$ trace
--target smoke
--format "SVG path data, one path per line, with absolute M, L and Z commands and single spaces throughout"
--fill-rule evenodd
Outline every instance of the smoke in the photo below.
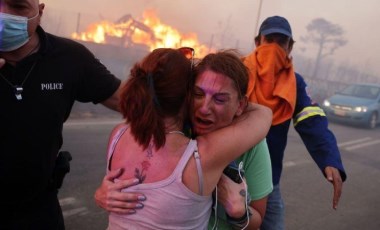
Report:
M 63 1 L 51 0 L 39 0 L 46 4 L 44 17 L 46 26 L 48 21 L 59 21 L 48 28 L 51 33 L 66 34 L 77 31 L 76 21 L 80 12 L 81 24 L 78 29 L 84 29 L 86 23 L 94 22 L 103 19 L 114 21 L 126 14 L 130 14 L 137 19 L 141 18 L 143 11 L 149 8 L 157 10 L 157 14 L 163 23 L 170 25 L 184 33 L 195 32 L 203 44 L 212 45 L 217 48 L 237 48 L 243 53 L 249 53 L 253 48 L 253 41 L 258 14 L 260 13 L 259 24 L 268 16 L 279 15 L 286 17 L 291 24 L 297 42 L 294 48 L 294 53 L 301 53 L 310 58 L 315 56 L 311 48 L 299 43 L 300 37 L 306 35 L 306 25 L 316 18 L 323 18 L 344 28 L 348 45 L 336 52 L 332 58 L 335 63 L 349 63 L 364 71 L 379 74 L 380 68 L 377 64 L 380 60 L 380 46 L 376 45 L 380 39 L 380 33 L 371 25 L 378 25 L 380 21 L 377 10 L 380 6 L 380 1 L 374 0 L 367 0 L 367 2 L 339 0 L 332 1 L 328 0 L 294 0 L 290 1 L 282 0 L 221 0 L 216 1 L 194 0 L 190 1 L 186 0 L 112 0 L 108 1 L 98 0 L 67 0 Z M 263 5 L 259 13 L 260 1 Z

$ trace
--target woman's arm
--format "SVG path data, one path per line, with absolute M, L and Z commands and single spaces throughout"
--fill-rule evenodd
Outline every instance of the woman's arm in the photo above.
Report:
M 217 168 L 221 171 L 232 161 L 257 144 L 266 137 L 272 122 L 272 111 L 268 108 L 261 105 L 249 103 L 246 109 L 242 115 L 234 119 L 231 125 L 222 128 L 201 136 L 197 137 L 199 144 L 199 150 L 202 158 L 202 162 L 213 169 Z M 220 175 L 218 177 L 219 180 Z
M 244 113 L 240 117 L 235 118 L 231 125 L 225 127 L 204 135 L 197 137 L 199 152 L 201 158 L 202 168 L 204 172 L 204 194 L 210 194 L 218 182 L 223 170 L 229 163 L 260 142 L 267 134 L 271 125 L 272 119 L 272 113 L 270 109 L 261 105 L 249 103 Z
M 243 219 L 247 214 L 246 203 L 246 197 L 242 195 L 245 194 L 245 187 L 243 183 L 236 183 L 226 176 L 222 175 L 218 184 L 218 190 L 217 188 L 218 196 L 218 200 L 224 208 L 226 213 L 229 217 L 228 220 L 230 220 L 230 226 L 234 229 L 241 229 L 241 226 L 237 226 L 233 224 L 235 219 Z M 252 215 L 249 216 L 249 224 L 247 221 L 241 221 L 244 226 L 248 223 L 247 230 L 259 229 L 264 217 L 266 209 L 267 201 L 267 196 L 266 196 L 258 200 L 251 201 L 249 204 L 250 212 Z
M 219 161 L 223 161 L 222 165 L 227 164 L 238 157 L 265 138 L 271 125 L 272 119 L 272 111 L 266 107 L 258 104 L 248 103 L 247 107 L 241 116 L 235 118 L 231 124 L 207 134 L 197 137 L 197 139 L 201 140 L 204 144 L 203 148 L 219 156 Z M 210 153 L 206 153 L 206 157 L 210 157 Z M 211 158 L 215 158 L 212 155 Z

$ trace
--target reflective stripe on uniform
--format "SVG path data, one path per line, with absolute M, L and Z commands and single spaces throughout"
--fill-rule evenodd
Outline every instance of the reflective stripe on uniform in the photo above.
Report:
M 324 112 L 320 107 L 314 106 L 308 106 L 310 107 L 305 107 L 302 111 L 297 114 L 293 120 L 293 123 L 295 127 L 299 122 L 300 122 L 310 117 L 318 115 L 321 116 L 326 116 Z

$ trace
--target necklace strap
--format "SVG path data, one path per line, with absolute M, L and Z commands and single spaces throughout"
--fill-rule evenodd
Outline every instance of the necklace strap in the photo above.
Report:
M 22 87 L 28 78 L 30 74 L 34 68 L 37 63 L 37 61 L 35 61 L 32 66 L 29 70 L 24 79 L 20 85 L 15 85 L 10 82 L 4 75 L 0 73 L 0 75 L 11 87 L 16 88 L 14 87 L 18 86 Z
M 34 68 L 37 63 L 37 59 L 33 64 L 24 78 L 24 79 L 20 85 L 15 85 L 10 82 L 5 76 L 0 73 L 0 75 L 13 89 L 17 100 L 22 100 L 22 98 L 23 86 L 26 81 L 30 75 Z
M 177 134 L 184 135 L 185 137 L 185 135 L 182 131 L 174 130 L 175 131 L 170 131 L 165 134 Z

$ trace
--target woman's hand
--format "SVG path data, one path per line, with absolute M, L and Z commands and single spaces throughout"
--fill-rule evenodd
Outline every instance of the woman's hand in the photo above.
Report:
M 228 177 L 226 175 L 222 174 L 217 186 L 217 196 L 218 200 L 223 206 L 226 212 L 230 217 L 235 218 L 239 218 L 244 215 L 245 215 L 246 211 L 246 195 L 245 197 L 246 192 L 245 188 L 244 183 L 239 183 L 241 184 L 236 183 Z
M 122 214 L 131 214 L 136 213 L 136 209 L 140 209 L 143 208 L 143 203 L 141 202 L 146 200 L 144 194 L 137 193 L 133 193 L 121 192 L 121 190 L 139 183 L 139 180 L 136 178 L 114 182 L 114 179 L 121 175 L 122 171 L 121 169 L 118 170 L 110 171 L 104 178 L 100 187 L 96 191 L 94 197 L 96 204 L 107 211 Z

